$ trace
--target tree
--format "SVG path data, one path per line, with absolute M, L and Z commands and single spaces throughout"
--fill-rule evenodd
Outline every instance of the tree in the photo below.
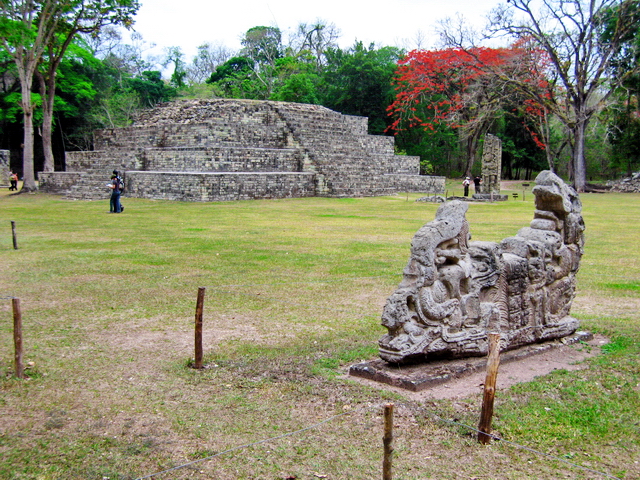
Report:
M 230 59 L 223 64 L 218 66 L 206 83 L 212 84 L 218 87 L 222 96 L 229 98 L 256 98 L 256 91 L 255 80 L 253 79 L 254 65 L 254 61 L 247 57 L 238 56 Z
M 197 54 L 193 59 L 192 63 L 187 69 L 187 79 L 189 83 L 202 83 L 211 76 L 219 65 L 221 65 L 231 58 L 233 52 L 225 46 L 220 44 L 205 43 L 197 47 Z
M 168 101 L 174 98 L 177 94 L 175 88 L 167 85 L 163 82 L 160 71 L 145 71 L 139 76 L 127 80 L 124 84 L 123 91 L 133 91 L 137 93 L 143 106 L 149 108 L 154 106 L 159 103 Z
M 168 65 L 173 64 L 174 70 L 171 76 L 170 81 L 171 85 L 179 89 L 186 87 L 185 80 L 187 76 L 186 66 L 184 60 L 184 55 L 179 47 L 169 47 L 165 49 L 165 60 L 161 63 L 164 68 L 168 67 Z
M 447 129 L 442 129 L 443 124 L 458 131 L 465 153 L 465 161 L 462 173 L 469 176 L 476 157 L 476 152 L 484 135 L 492 126 L 509 100 L 516 93 L 503 78 L 522 78 L 533 84 L 539 83 L 527 65 L 526 53 L 515 47 L 507 49 L 473 48 L 468 50 L 457 48 L 431 51 L 415 50 L 406 55 L 399 63 L 395 79 L 396 99 L 389 107 L 389 113 L 394 120 L 389 129 L 399 132 L 408 129 L 420 128 L 429 134 L 449 133 Z
M 627 77 L 638 71 L 637 67 L 614 79 L 608 75 L 616 53 L 620 51 L 621 45 L 631 32 L 637 30 L 637 0 L 544 0 L 537 2 L 530 0 L 507 0 L 507 4 L 497 8 L 491 13 L 489 32 L 494 35 L 507 34 L 526 41 L 545 51 L 549 64 L 539 66 L 550 79 L 548 91 L 543 95 L 530 92 L 528 84 L 518 81 L 514 82 L 557 116 L 569 132 L 572 149 L 571 167 L 574 186 L 579 193 L 586 189 L 587 171 L 585 157 L 585 136 L 589 122 L 607 103 L 617 84 L 621 85 Z M 612 32 L 607 36 L 601 35 L 605 27 Z
M 271 96 L 274 86 L 276 63 L 278 59 L 283 57 L 282 33 L 277 27 L 256 26 L 247 31 L 241 41 L 243 47 L 239 55 L 249 58 L 252 62 L 253 74 L 257 83 L 261 88 L 257 88 L 253 89 L 258 95 L 254 98 L 267 99 Z
M 31 97 L 34 76 L 39 75 L 43 109 L 43 138 L 47 137 L 49 143 L 45 145 L 45 170 L 53 169 L 53 157 L 50 146 L 53 105 L 57 69 L 68 47 L 75 36 L 81 32 L 87 33 L 99 31 L 104 25 L 115 24 L 131 25 L 133 16 L 139 8 L 137 0 L 15 0 L 0 2 L 0 40 L 2 47 L 14 60 L 20 80 L 24 128 L 23 172 L 24 182 L 23 191 L 32 191 L 36 189 L 34 172 L 33 141 L 33 114 L 36 106 Z
M 321 20 L 317 20 L 315 24 L 300 23 L 295 34 L 292 37 L 290 46 L 292 55 L 296 57 L 307 57 L 313 64 L 317 73 L 320 73 L 327 62 L 325 53 L 330 49 L 338 48 L 337 41 L 340 36 L 340 32 L 334 24 L 328 24 Z
M 372 44 L 366 47 L 360 42 L 356 42 L 354 46 L 347 50 L 337 49 L 328 49 L 326 53 L 327 63 L 323 71 L 323 76 L 324 89 L 321 102 L 323 106 L 339 111 L 344 114 L 365 116 L 369 117 L 369 133 L 376 134 L 383 134 L 388 124 L 387 107 L 393 99 L 393 91 L 391 83 L 396 67 L 396 63 L 402 55 L 401 51 L 394 47 L 377 48 Z
M 640 2 L 636 2 L 627 13 L 633 17 L 633 22 L 639 27 L 634 30 L 630 29 L 622 39 L 618 50 L 614 55 L 611 64 L 611 78 L 625 78 L 615 89 L 614 100 L 607 113 L 609 118 L 608 131 L 608 139 L 613 147 L 610 165 L 616 170 L 624 172 L 627 176 L 631 176 L 634 168 L 640 164 L 640 109 L 640 72 L 638 68 L 640 61 Z M 616 12 L 614 7 L 605 14 L 603 40 L 607 41 L 615 34 L 616 22 Z

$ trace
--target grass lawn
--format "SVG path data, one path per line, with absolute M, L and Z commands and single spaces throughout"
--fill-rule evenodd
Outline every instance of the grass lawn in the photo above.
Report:
M 108 201 L 71 201 L 43 194 L 8 195 L 5 190 L 0 195 L 0 439 L 0 479 L 139 479 L 226 451 L 218 456 L 158 475 L 153 479 L 381 479 L 382 449 L 382 404 L 396 403 L 394 479 L 547 479 L 640 478 L 640 194 L 582 195 L 587 240 L 573 312 L 586 329 L 605 334 L 612 340 L 603 354 L 588 360 L 589 368 L 573 372 L 561 371 L 497 393 L 493 427 L 503 438 L 553 456 L 548 457 L 501 442 L 481 447 L 470 430 L 439 419 L 477 426 L 481 393 L 461 401 L 418 402 L 357 383 L 343 375 L 346 364 L 376 357 L 382 307 L 399 282 L 414 233 L 434 216 L 437 205 L 414 202 L 418 195 L 353 199 L 319 198 L 219 203 L 182 203 L 123 198 L 124 214 L 108 215 Z M 530 186 L 524 199 L 492 204 L 470 204 L 468 215 L 474 240 L 498 241 L 530 223 L 534 208 Z M 11 296 L 21 299 L 28 380 L 14 379 Z M 197 287 L 207 287 L 204 311 L 205 371 L 190 369 Z M 10 220 L 16 221 L 19 250 L 13 250 Z M 282 436 L 328 420 L 332 421 L 288 436 Z M 556 458 L 591 469 L 580 469 Z

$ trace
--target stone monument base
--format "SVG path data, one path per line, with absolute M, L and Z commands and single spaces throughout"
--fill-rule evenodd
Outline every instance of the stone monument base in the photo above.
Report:
M 439 360 L 427 363 L 404 365 L 391 364 L 381 359 L 352 365 L 349 370 L 349 375 L 355 376 L 416 392 L 465 376 L 486 368 L 487 357 L 472 357 L 468 358 Z M 501 353 L 500 360 L 501 364 L 519 360 L 523 358 L 542 353 L 561 346 L 590 340 L 594 337 L 591 332 L 579 331 L 573 334 L 563 338 L 542 343 L 529 345 Z
M 508 195 L 498 194 L 484 194 L 480 193 L 482 194 L 474 194 L 472 195 L 472 199 L 478 201 L 507 201 L 508 199 Z

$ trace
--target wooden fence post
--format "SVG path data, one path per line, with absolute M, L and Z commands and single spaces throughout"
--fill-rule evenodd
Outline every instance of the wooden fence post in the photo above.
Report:
M 478 430 L 478 441 L 485 445 L 489 444 L 491 440 L 491 427 L 495 394 L 495 390 L 498 370 L 500 359 L 500 333 L 489 333 L 489 354 L 487 362 L 487 371 L 485 383 L 482 410 Z
M 203 360 L 202 337 L 203 313 L 203 306 L 206 287 L 199 287 L 198 292 L 195 319 L 195 359 L 194 368 L 199 369 L 203 369 Z
M 14 249 L 18 249 L 17 241 L 17 237 L 15 221 L 11 221 L 12 232 L 13 244 Z
M 22 330 L 22 319 L 20 305 L 20 300 L 17 298 L 13 298 L 12 301 L 14 328 L 15 364 L 15 373 L 16 377 L 21 379 L 24 378 L 23 357 Z
M 383 480 L 392 480 L 392 474 L 393 434 L 393 412 L 394 404 L 386 404 L 384 410 L 384 429 L 383 444 L 384 448 L 383 469 Z

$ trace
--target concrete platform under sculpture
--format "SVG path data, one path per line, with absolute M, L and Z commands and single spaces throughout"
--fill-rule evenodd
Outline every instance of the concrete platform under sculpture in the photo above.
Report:
M 391 364 L 382 359 L 378 359 L 353 365 L 348 370 L 349 375 L 377 382 L 415 392 L 423 391 L 430 388 L 486 369 L 487 362 L 485 357 L 469 357 L 459 359 L 437 360 L 426 363 L 403 365 Z M 579 331 L 566 337 L 538 344 L 524 346 L 504 353 L 500 358 L 500 363 L 504 364 L 541 354 L 562 346 L 590 341 L 593 337 L 591 332 Z
M 584 224 L 581 214 L 581 204 L 576 192 L 552 172 L 544 171 L 539 174 L 533 191 L 536 209 L 529 227 L 522 228 L 516 236 L 507 238 L 500 243 L 479 241 L 470 242 L 470 228 L 465 216 L 469 205 L 459 201 L 447 202 L 439 207 L 435 219 L 422 227 L 413 238 L 410 259 L 403 273 L 403 281 L 387 301 L 382 314 L 382 323 L 389 331 L 379 340 L 379 351 L 381 359 L 393 364 L 406 364 L 452 358 L 483 356 L 488 353 L 488 332 L 501 333 L 500 347 L 503 351 L 568 336 L 577 330 L 579 322 L 569 314 L 575 293 L 576 278 L 584 243 Z

